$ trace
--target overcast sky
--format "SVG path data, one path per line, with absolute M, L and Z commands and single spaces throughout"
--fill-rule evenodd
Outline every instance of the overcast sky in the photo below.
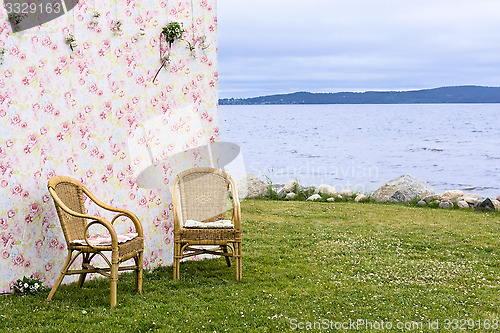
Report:
M 219 97 L 247 97 L 301 91 L 317 92 L 411 90 L 453 85 L 477 85 L 500 86 L 500 0 L 256 0 L 218 0 Z

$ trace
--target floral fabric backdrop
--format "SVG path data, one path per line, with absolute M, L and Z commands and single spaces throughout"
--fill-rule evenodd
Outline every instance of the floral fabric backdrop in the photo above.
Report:
M 66 257 L 66 245 L 52 201 L 47 190 L 47 182 L 53 175 L 66 175 L 80 180 L 100 199 L 112 205 L 129 209 L 141 218 L 145 232 L 145 269 L 172 263 L 172 233 L 173 225 L 169 187 L 173 177 L 185 167 L 206 165 L 210 162 L 200 146 L 218 140 L 217 95 L 216 0 L 173 1 L 169 0 L 80 0 L 75 8 L 63 16 L 29 30 L 13 33 L 4 8 L 0 9 L 0 47 L 3 52 L 0 67 L 0 292 L 8 292 L 14 280 L 33 274 L 51 287 L 57 277 Z M 165 43 L 160 41 L 161 28 L 171 21 L 181 22 L 185 31 L 184 38 L 193 46 L 191 51 L 186 41 L 177 41 L 172 46 L 169 64 L 155 76 L 167 51 Z M 137 176 L 156 178 L 145 187 L 137 184 Z M 66 39 L 71 33 L 76 43 L 72 50 Z M 94 215 L 98 210 L 90 206 L 89 211 Z M 148 173 L 154 165 L 161 166 Z M 118 231 L 126 231 L 120 225 Z M 122 25 L 117 29 L 117 20 Z M 65 278 L 65 283 L 73 280 Z

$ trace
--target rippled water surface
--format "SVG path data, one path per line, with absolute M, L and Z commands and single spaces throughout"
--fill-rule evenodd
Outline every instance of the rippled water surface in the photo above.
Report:
M 403 174 L 410 174 L 431 184 L 438 193 L 450 189 L 459 189 L 480 194 L 484 196 L 496 197 L 500 192 L 500 104 L 414 104 L 410 105 L 269 105 L 247 106 L 220 106 L 220 140 L 240 144 L 246 171 L 262 178 L 267 175 L 274 183 L 282 183 L 296 178 L 304 185 L 331 184 L 339 189 L 348 188 L 363 192 L 371 192 L 388 181 Z

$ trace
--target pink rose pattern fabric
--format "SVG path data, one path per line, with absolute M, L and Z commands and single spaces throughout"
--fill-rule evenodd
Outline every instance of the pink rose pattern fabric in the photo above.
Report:
M 218 139 L 216 37 L 217 21 L 215 0 L 174 1 L 170 0 L 115 0 L 111 1 L 81 0 L 71 12 L 41 26 L 13 35 L 4 9 L 0 10 L 0 50 L 4 51 L 0 66 L 0 292 L 8 292 L 15 279 L 33 274 L 51 287 L 65 261 L 66 245 L 53 204 L 46 187 L 48 179 L 56 175 L 68 175 L 81 181 L 99 198 L 107 203 L 133 211 L 142 221 L 145 234 L 144 266 L 148 269 L 172 263 L 172 233 L 173 225 L 169 187 L 173 177 L 185 167 L 207 165 L 207 155 L 195 148 Z M 153 78 L 161 64 L 160 57 L 165 54 L 165 46 L 159 40 L 161 28 L 171 21 L 181 22 L 186 32 L 184 36 L 195 48 L 191 52 L 183 40 L 172 45 L 170 62 L 153 83 Z M 140 188 L 135 180 L 146 168 L 161 163 L 160 176 L 156 168 L 153 188 Z M 116 221 L 115 226 L 120 233 L 134 232 L 129 223 Z M 65 40 L 69 33 L 73 35 L 77 45 L 72 52 Z M 187 150 L 188 154 L 180 155 L 168 162 L 169 155 Z M 95 207 L 89 206 L 90 214 L 105 214 Z M 116 21 L 122 22 L 120 29 L 116 29 Z M 203 46 L 198 37 L 207 38 Z M 94 12 L 101 14 L 95 19 Z

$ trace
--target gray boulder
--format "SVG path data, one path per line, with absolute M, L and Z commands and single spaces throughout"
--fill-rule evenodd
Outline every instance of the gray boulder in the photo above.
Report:
M 354 194 L 353 190 L 345 189 L 343 190 L 341 190 L 339 194 L 343 197 L 352 197 Z
M 407 202 L 412 200 L 416 197 L 424 198 L 435 194 L 435 192 L 429 184 L 410 175 L 404 175 L 390 181 L 378 189 L 372 194 L 372 198 L 376 201 L 381 202 Z
M 434 195 L 429 195 L 425 197 L 424 198 L 423 200 L 427 203 L 429 203 L 436 200 L 440 200 L 441 198 L 441 196 L 437 194 L 432 194 Z
M 367 197 L 363 194 L 358 194 L 354 200 L 356 202 L 363 202 L 367 201 Z
M 481 200 L 481 196 L 477 194 L 472 194 L 466 193 L 465 195 L 464 193 L 463 200 L 465 201 L 469 204 L 472 205 L 474 205 L 478 204 Z
M 449 201 L 455 201 L 459 198 L 464 196 L 464 193 L 460 190 L 447 190 L 449 191 L 445 191 L 442 196 L 441 195 L 442 200 Z
M 318 193 L 329 195 L 333 195 L 336 194 L 336 190 L 333 186 L 324 184 L 320 185 L 319 185 L 317 189 Z
M 495 207 L 491 199 L 487 198 L 482 201 L 483 202 L 478 203 L 475 207 L 476 210 L 483 211 L 495 211 Z
M 284 198 L 286 196 L 287 192 L 285 190 L 283 185 L 273 185 L 272 184 L 271 189 L 274 190 L 278 197 L 279 198 Z
M 295 180 L 291 180 L 287 182 L 286 182 L 284 186 L 284 189 L 287 193 L 292 192 L 296 189 L 297 186 L 299 186 L 298 182 Z
M 417 202 L 417 206 L 422 207 L 426 206 L 427 205 L 426 201 L 422 200 L 421 200 Z
M 453 202 L 449 200 L 444 200 L 439 203 L 439 206 L 440 208 L 449 209 L 453 208 L 454 206 Z
M 238 190 L 239 199 L 249 198 L 253 198 L 266 195 L 269 193 L 269 185 L 264 182 L 254 175 L 252 174 L 248 174 L 242 178 L 241 178 L 236 181 Z
M 310 201 L 314 201 L 318 200 L 322 198 L 321 195 L 317 194 L 314 194 L 312 195 L 305 200 Z

